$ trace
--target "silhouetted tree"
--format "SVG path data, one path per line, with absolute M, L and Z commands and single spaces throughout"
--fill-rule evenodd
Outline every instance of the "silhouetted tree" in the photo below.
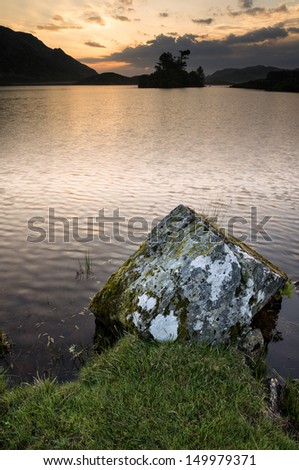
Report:
M 179 51 L 180 53 L 180 58 L 179 56 L 178 62 L 180 66 L 181 69 L 184 70 L 186 68 L 187 64 L 186 60 L 190 54 L 190 50 L 182 50 L 184 51 Z
M 205 76 L 203 68 L 200 65 L 196 71 L 200 80 L 201 80 L 204 85 L 205 77 Z
M 151 87 L 156 88 L 169 88 L 194 87 L 204 87 L 204 73 L 202 67 L 200 67 L 195 71 L 188 73 L 186 70 L 187 64 L 186 60 L 189 58 L 190 50 L 181 50 L 179 57 L 175 57 L 171 52 L 164 52 L 159 58 L 159 60 L 155 66 L 156 71 L 150 75 L 144 75 L 140 77 L 138 86 L 145 88 Z
M 157 71 L 166 71 L 173 70 L 177 68 L 177 65 L 176 58 L 169 52 L 165 53 L 164 53 L 159 57 L 159 61 L 156 65 L 155 68 Z

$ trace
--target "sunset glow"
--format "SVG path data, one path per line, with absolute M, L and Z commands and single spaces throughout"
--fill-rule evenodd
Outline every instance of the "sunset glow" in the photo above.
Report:
M 241 66 L 262 64 L 293 68 L 299 66 L 298 56 L 299 44 L 299 1 L 253 0 L 213 0 L 209 2 L 194 0 L 183 2 L 179 0 L 111 0 L 104 1 L 62 0 L 54 5 L 46 0 L 0 0 L 2 16 L 2 25 L 18 31 L 25 31 L 36 36 L 51 48 L 62 48 L 65 52 L 100 72 L 109 70 L 131 75 L 151 71 L 159 54 L 166 50 L 175 52 L 182 47 L 190 47 L 191 53 L 190 66 L 201 64 L 209 72 L 225 66 Z

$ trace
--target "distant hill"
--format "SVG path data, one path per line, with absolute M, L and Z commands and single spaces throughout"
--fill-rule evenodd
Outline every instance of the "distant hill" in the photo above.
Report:
M 125 76 L 115 73 L 111 72 L 106 72 L 108 73 L 103 73 L 95 75 L 85 78 L 81 80 L 76 83 L 78 85 L 138 85 L 138 76 L 133 77 L 129 77 Z
M 279 71 L 280 69 L 275 67 L 258 65 L 254 66 L 238 69 L 240 68 L 230 68 L 217 71 L 211 75 L 206 77 L 206 84 L 215 85 L 229 85 L 246 82 L 253 80 L 264 79 L 269 72 L 275 71 Z
M 259 89 L 269 91 L 292 92 L 299 93 L 299 69 L 294 70 L 283 70 L 273 71 L 268 73 L 266 79 L 252 80 L 248 82 L 231 85 L 234 88 Z
M 60 49 L 51 49 L 33 35 L 21 32 L 16 32 L 6 27 L 0 26 L 0 85 L 22 84 L 55 83 L 73 83 L 83 78 L 97 74 L 94 70 L 82 64 L 70 56 L 66 54 Z

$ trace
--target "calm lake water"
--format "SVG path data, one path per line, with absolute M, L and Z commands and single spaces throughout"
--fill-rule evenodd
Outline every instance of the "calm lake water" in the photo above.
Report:
M 296 282 L 299 278 L 298 260 L 299 251 L 299 95 L 213 87 L 201 89 L 149 90 L 132 87 L 34 87 L 0 88 L 0 192 L 1 196 L 0 255 L 0 327 L 14 343 L 11 352 L 1 363 L 2 367 L 8 367 L 11 381 L 26 380 L 51 373 L 61 380 L 73 378 L 92 345 L 94 318 L 86 308 L 90 297 L 104 284 L 108 277 L 135 249 L 157 218 L 161 218 L 177 205 L 183 203 L 218 219 L 219 224 L 226 227 L 234 221 L 234 235 L 246 237 L 247 242 L 281 268 Z M 299 377 L 299 296 L 294 292 L 291 299 L 284 299 L 276 327 L 282 340 L 269 344 L 268 365 L 285 376 Z M 102 218 L 104 208 L 106 217 L 115 218 L 120 217 L 119 226 L 107 219 L 104 227 L 98 225 L 96 217 Z M 255 226 L 265 217 L 270 217 L 264 227 L 266 234 L 256 234 Z M 88 271 L 88 259 L 92 260 L 92 273 Z

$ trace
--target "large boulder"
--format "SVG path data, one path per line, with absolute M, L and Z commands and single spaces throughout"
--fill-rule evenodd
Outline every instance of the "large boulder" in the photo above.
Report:
M 232 237 L 226 235 L 203 216 L 195 213 L 191 208 L 180 205 L 161 221 L 152 231 L 136 253 L 127 260 L 110 278 L 102 289 L 91 300 L 90 309 L 95 315 L 99 330 L 112 332 L 121 330 L 136 331 L 144 336 L 160 341 L 172 341 L 178 339 L 191 339 L 198 342 L 221 343 L 248 332 L 253 316 L 262 309 L 278 290 L 285 284 L 286 275 L 246 245 Z

